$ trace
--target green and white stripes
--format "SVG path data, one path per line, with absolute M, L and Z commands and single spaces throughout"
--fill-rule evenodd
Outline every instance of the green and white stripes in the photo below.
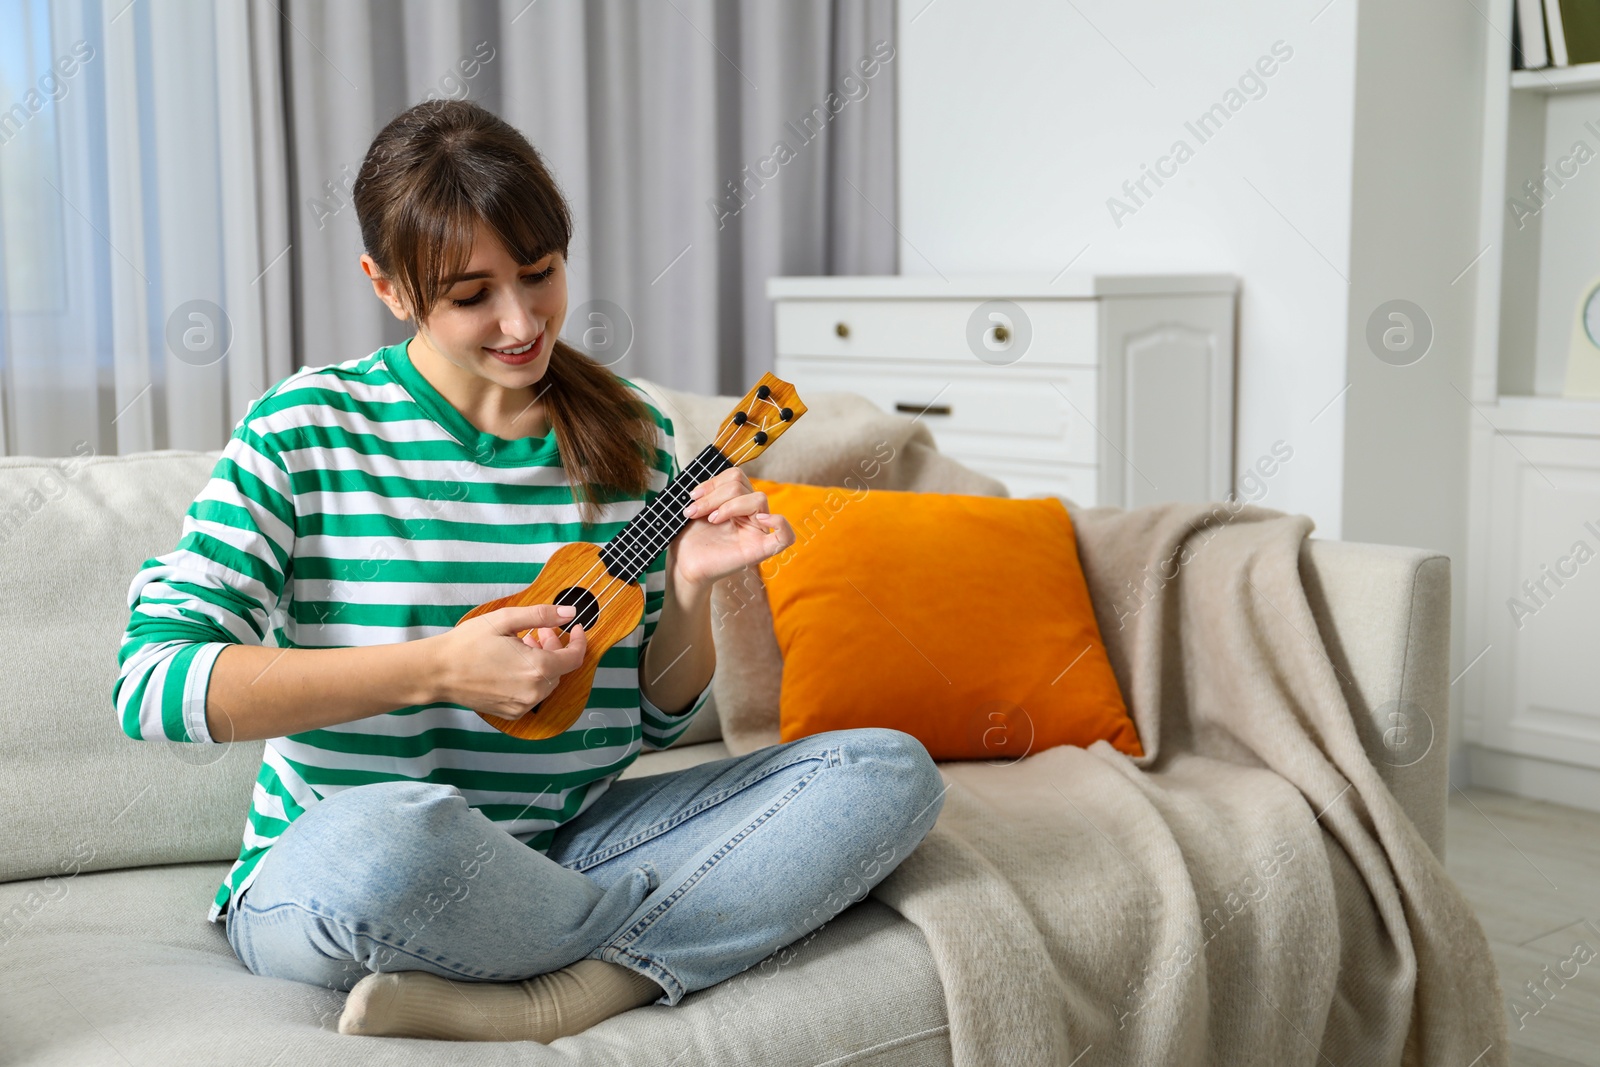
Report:
M 205 696 L 213 660 L 229 643 L 304 648 L 364 646 L 408 641 L 447 631 L 470 608 L 528 586 L 555 549 L 574 540 L 605 544 L 676 476 L 671 423 L 637 385 L 622 379 L 647 404 L 657 426 L 655 474 L 644 498 L 610 503 L 594 525 L 583 524 L 566 480 L 554 435 L 510 441 L 479 432 L 419 374 L 400 342 L 359 360 L 298 371 L 256 400 L 236 427 L 203 490 L 187 511 L 176 549 L 145 562 L 128 589 L 130 619 L 121 645 L 113 701 L 121 728 L 131 738 L 207 743 Z M 417 706 L 267 741 L 238 860 L 217 893 L 209 918 L 214 922 L 289 822 L 319 800 L 349 786 L 391 779 L 455 784 L 470 803 L 534 849 L 544 849 L 557 828 L 592 803 L 643 749 L 663 749 L 677 740 L 709 695 L 709 685 L 682 716 L 666 716 L 641 696 L 637 665 L 663 609 L 665 552 L 644 573 L 645 614 L 639 628 L 603 654 L 586 710 L 572 729 L 542 742 L 512 738 L 457 704 Z

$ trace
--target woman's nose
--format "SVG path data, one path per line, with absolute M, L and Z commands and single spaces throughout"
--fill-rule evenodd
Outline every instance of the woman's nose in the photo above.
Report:
M 524 341 L 530 340 L 540 332 L 541 326 L 546 317 L 539 313 L 537 297 L 523 296 L 512 301 L 502 314 L 501 323 L 502 332 L 509 336 L 518 338 Z

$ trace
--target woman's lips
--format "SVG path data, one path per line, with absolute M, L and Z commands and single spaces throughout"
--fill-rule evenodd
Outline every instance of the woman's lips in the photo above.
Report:
M 512 365 L 522 365 L 532 362 L 542 352 L 544 332 L 542 332 L 528 349 L 520 354 L 512 355 L 493 348 L 486 348 L 494 357 L 503 362 Z

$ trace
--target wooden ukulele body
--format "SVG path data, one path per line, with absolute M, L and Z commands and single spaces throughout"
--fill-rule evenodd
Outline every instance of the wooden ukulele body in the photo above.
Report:
M 521 591 L 480 605 L 463 615 L 456 625 L 502 607 L 546 604 L 571 605 L 578 609 L 574 619 L 555 629 L 570 641 L 563 627 L 582 622 L 588 645 L 582 665 L 562 676 L 558 685 L 547 697 L 519 719 L 512 721 L 482 716 L 503 733 L 529 740 L 547 739 L 568 730 L 585 710 L 601 655 L 635 629 L 643 616 L 645 594 L 637 582 L 623 582 L 610 574 L 599 557 L 603 546 L 575 541 L 556 550 L 542 568 L 536 580 Z M 519 640 L 535 628 L 518 632 Z

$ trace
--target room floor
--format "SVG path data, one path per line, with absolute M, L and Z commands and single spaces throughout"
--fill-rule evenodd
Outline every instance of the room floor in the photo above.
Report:
M 1522 1067 L 1600 1067 L 1600 814 L 1483 790 L 1451 788 L 1447 825 L 1446 866 L 1477 912 L 1491 942 L 1505 999 L 1513 1064 Z

